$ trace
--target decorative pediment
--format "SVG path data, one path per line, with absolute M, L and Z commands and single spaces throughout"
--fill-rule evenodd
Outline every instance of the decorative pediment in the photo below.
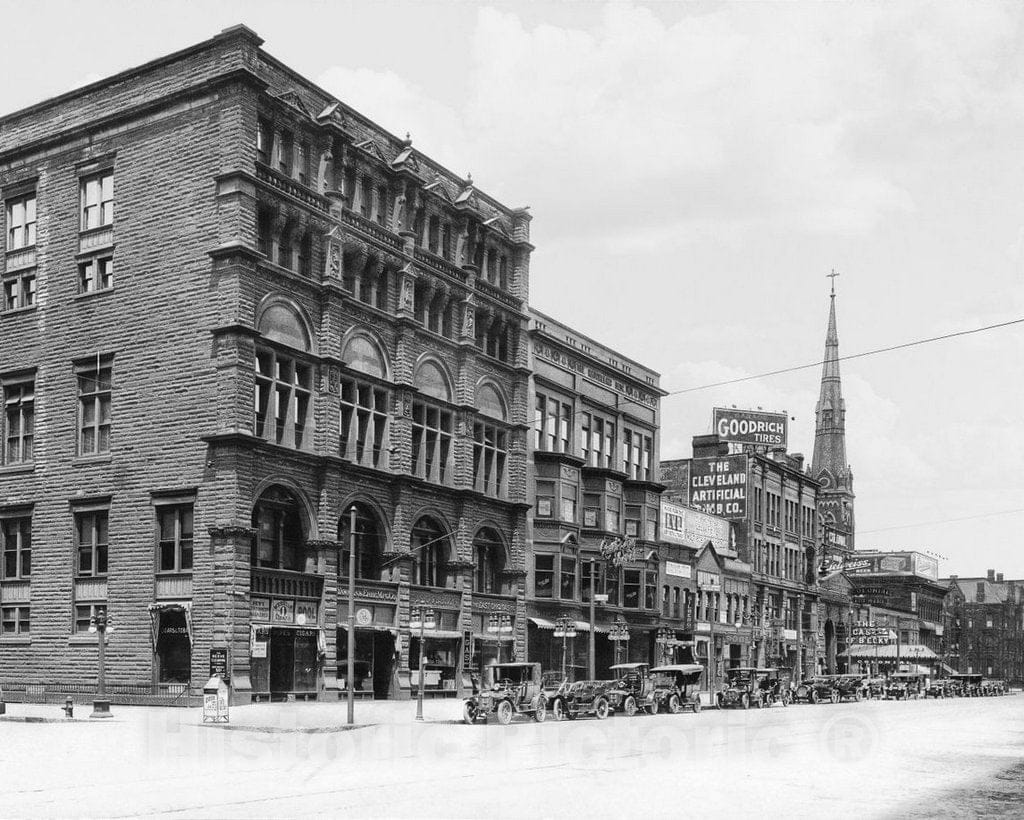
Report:
M 424 190 L 432 192 L 442 198 L 449 203 L 454 203 L 452 195 L 442 178 L 438 175 L 433 181 L 424 187 Z
M 419 163 L 412 147 L 412 140 L 407 136 L 400 152 L 391 163 L 391 167 L 397 170 L 407 170 L 418 174 L 420 169 Z
M 485 220 L 482 224 L 505 238 L 510 238 L 510 231 L 503 218 L 497 211 L 493 211 L 492 216 Z
M 479 207 L 479 203 L 471 175 L 469 175 L 463 189 L 458 195 L 455 200 L 456 205 L 473 208 L 475 209 Z
M 347 127 L 347 120 L 340 102 L 335 101 L 328 105 L 315 119 L 322 124 L 334 124 L 342 128 Z
M 387 162 L 384 151 L 380 145 L 373 139 L 367 139 L 356 144 L 355 147 L 360 149 L 373 156 L 380 161 Z
M 307 119 L 311 118 L 311 114 L 296 92 L 291 89 L 275 97 L 277 99 L 293 109 Z

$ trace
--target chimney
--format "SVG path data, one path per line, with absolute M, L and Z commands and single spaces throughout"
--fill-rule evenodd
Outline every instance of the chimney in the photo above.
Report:
M 985 581 L 979 581 L 976 585 L 976 602 L 985 602 Z
M 1003 583 L 1004 581 L 1004 574 L 1000 572 L 996 574 L 996 582 L 999 583 Z
M 987 569 L 987 580 L 990 582 L 995 582 L 995 569 Z
M 791 458 L 797 470 L 803 472 L 804 468 L 804 454 L 800 453 L 792 453 Z

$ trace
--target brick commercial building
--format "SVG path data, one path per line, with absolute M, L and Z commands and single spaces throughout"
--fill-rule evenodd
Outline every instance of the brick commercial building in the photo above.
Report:
M 601 678 L 615 659 L 615 642 L 610 639 L 613 621 L 621 618 L 627 625 L 629 641 L 621 641 L 620 660 L 653 661 L 660 658 L 657 640 L 662 590 L 659 553 L 659 504 L 663 486 L 657 480 L 660 390 L 658 374 L 541 313 L 531 310 L 533 434 L 531 438 L 531 495 L 530 540 L 533 555 L 527 567 L 528 659 L 541 662 L 545 669 L 560 669 L 563 642 L 552 635 L 559 616 L 574 620 L 576 635 L 566 646 L 568 672 L 578 678 L 589 674 L 591 593 L 609 597 L 595 608 L 594 671 Z
M 955 575 L 941 581 L 951 589 L 947 596 L 950 632 L 945 648 L 950 665 L 962 672 L 971 672 L 1006 681 L 1018 687 L 1024 682 L 1024 581 L 1004 579 L 1004 575 L 990 569 L 985 577 L 963 578 Z
M 266 53 L 255 33 L 240 25 L 193 47 L 0 119 L 4 303 L 0 323 L 5 443 L 0 492 L 4 560 L 1 590 L 0 683 L 8 690 L 82 691 L 97 679 L 97 645 L 89 621 L 103 609 L 116 626 L 107 646 L 108 681 L 114 695 L 172 695 L 205 682 L 211 663 L 225 663 L 236 698 L 333 695 L 345 687 L 348 550 L 356 549 L 356 689 L 379 696 L 408 695 L 423 651 L 428 688 L 452 694 L 464 689 L 493 615 L 506 615 L 514 653 L 524 653 L 528 431 L 532 425 L 527 324 L 530 215 L 507 208 L 335 99 Z M 437 615 L 424 647 L 409 628 L 410 608 L 422 603 Z M 643 476 L 630 476 L 623 504 L 646 486 Z
M 750 591 L 742 621 L 752 624 L 750 661 L 758 665 L 776 665 L 791 668 L 798 679 L 815 673 L 825 638 L 819 635 L 817 572 L 820 549 L 817 505 L 819 484 L 804 472 L 802 455 L 789 455 L 783 451 L 731 453 L 729 444 L 713 434 L 693 438 L 693 458 L 662 462 L 663 480 L 679 498 L 698 498 L 702 487 L 709 486 L 710 476 L 716 476 L 717 486 L 734 489 L 730 510 L 725 513 L 735 530 L 738 559 L 750 566 Z

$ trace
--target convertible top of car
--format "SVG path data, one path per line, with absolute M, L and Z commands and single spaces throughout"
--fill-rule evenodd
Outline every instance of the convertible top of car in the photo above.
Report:
M 674 664 L 655 667 L 651 669 L 651 673 L 675 673 L 690 674 L 704 671 L 704 666 L 697 664 Z
M 635 669 L 649 666 L 649 664 L 645 662 L 632 662 L 628 663 L 622 663 L 610 666 L 609 669 L 615 670 L 616 669 Z

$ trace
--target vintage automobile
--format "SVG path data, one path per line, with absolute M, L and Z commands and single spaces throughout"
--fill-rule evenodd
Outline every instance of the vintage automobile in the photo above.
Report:
M 834 703 L 838 702 L 840 695 L 837 683 L 837 676 L 830 676 L 824 675 L 814 677 L 801 683 L 794 691 L 793 700 L 815 704 L 822 702 L 829 702 Z
M 872 677 L 867 679 L 868 699 L 881 699 L 885 697 L 886 680 L 882 677 Z
M 840 701 L 847 700 L 860 701 L 870 696 L 868 679 L 864 675 L 856 674 L 843 674 L 835 676 L 835 684 L 839 697 Z
M 933 679 L 924 690 L 923 697 L 927 698 L 930 697 L 936 699 L 950 697 L 954 694 L 951 682 L 947 679 Z
M 611 681 L 587 680 L 572 682 L 566 680 L 554 691 L 548 695 L 548 702 L 554 720 L 573 720 L 582 715 L 590 715 L 602 720 L 608 717 L 612 710 L 607 690 L 617 682 Z
M 1005 691 L 1005 686 L 1004 681 L 992 679 L 983 679 L 981 685 L 981 691 L 983 695 L 988 696 L 1002 695 Z
M 955 673 L 950 675 L 950 680 L 956 684 L 959 690 L 960 695 L 966 697 L 973 697 L 980 696 L 981 692 L 982 676 L 980 673 Z
M 735 667 L 727 671 L 727 687 L 716 695 L 716 702 L 719 708 L 740 708 L 747 709 L 753 706 L 759 708 L 779 703 L 787 707 L 793 697 L 789 687 L 790 675 L 789 669 L 744 667 Z
M 886 688 L 885 698 L 898 700 L 905 699 L 917 699 L 922 697 L 925 687 L 925 676 L 919 673 L 911 672 L 897 672 L 890 675 Z
M 689 709 L 696 714 L 701 712 L 700 683 L 704 668 L 698 664 L 673 664 L 656 667 L 650 670 L 654 683 L 654 697 L 660 707 L 673 714 Z
M 544 722 L 547 710 L 547 700 L 542 689 L 542 680 L 540 663 L 515 663 L 493 664 L 485 669 L 485 683 L 481 691 L 464 701 L 463 718 L 467 724 L 487 721 L 490 715 L 495 715 L 499 723 L 508 725 L 515 714 L 531 715 L 536 722 Z
M 618 677 L 606 691 L 612 710 L 631 716 L 641 709 L 652 715 L 657 713 L 661 704 L 655 696 L 655 682 L 650 675 L 648 663 L 622 663 L 610 667 L 611 672 Z

